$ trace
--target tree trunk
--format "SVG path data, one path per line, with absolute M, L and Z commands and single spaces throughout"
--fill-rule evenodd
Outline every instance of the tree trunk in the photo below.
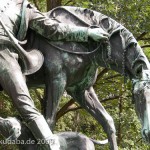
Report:
M 47 0 L 47 11 L 48 11 L 58 6 L 61 6 L 61 0 Z

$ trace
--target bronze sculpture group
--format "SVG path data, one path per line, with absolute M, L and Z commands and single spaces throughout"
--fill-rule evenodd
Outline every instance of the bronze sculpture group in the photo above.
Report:
M 38 149 L 54 150 L 67 149 L 67 144 L 64 143 L 58 135 L 54 135 L 51 130 L 52 130 L 55 123 L 56 111 L 61 97 L 65 90 L 101 124 L 107 134 L 111 150 L 118 150 L 117 145 L 115 132 L 115 126 L 112 118 L 107 112 L 99 101 L 93 88 L 93 85 L 96 79 L 97 69 L 100 66 L 106 67 L 114 70 L 130 78 L 133 83 L 133 92 L 137 114 L 138 114 L 142 121 L 143 131 L 143 136 L 147 142 L 149 139 L 149 102 L 149 85 L 150 65 L 144 53 L 131 33 L 126 28 L 110 18 L 100 13 L 87 9 L 75 7 L 59 7 L 54 9 L 46 14 L 41 13 L 26 0 L 11 0 L 3 1 L 1 0 L 1 17 L 0 23 L 1 41 L 0 58 L 0 84 L 11 98 L 14 105 L 20 114 L 24 122 L 24 125 L 16 119 L 12 118 L 0 119 L 0 132 L 10 140 L 16 139 L 18 138 L 23 139 L 27 136 L 34 138 L 38 141 L 41 140 L 45 140 L 45 144 L 38 144 Z M 18 51 L 24 49 L 29 53 L 32 52 L 32 49 L 38 49 L 44 57 L 44 62 L 41 68 L 37 67 L 39 70 L 32 70 L 27 73 L 26 80 L 24 77 L 24 72 L 23 68 L 27 69 L 26 60 L 22 60 L 23 65 L 18 63 L 18 57 L 22 59 L 23 54 Z M 43 84 L 45 87 L 44 117 L 35 107 L 28 91 L 28 87 L 36 87 Z M 17 9 L 12 13 L 11 9 L 13 5 Z M 40 53 L 36 50 L 33 56 Z M 27 38 L 27 43 L 21 42 Z M 24 131 L 29 130 L 29 135 Z M 21 48 L 19 44 L 23 43 Z M 145 105 L 144 109 L 140 108 Z M 5 133 L 1 132 L 5 130 Z

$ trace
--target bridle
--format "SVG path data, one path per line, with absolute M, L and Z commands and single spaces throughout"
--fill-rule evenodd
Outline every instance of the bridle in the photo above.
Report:
M 96 52 L 100 47 L 101 46 L 101 42 L 99 43 L 97 47 L 93 50 L 88 52 L 73 52 L 65 49 L 58 46 L 57 46 L 51 42 L 46 39 L 45 39 L 48 44 L 60 51 L 66 52 L 71 54 L 80 55 L 89 55 Z

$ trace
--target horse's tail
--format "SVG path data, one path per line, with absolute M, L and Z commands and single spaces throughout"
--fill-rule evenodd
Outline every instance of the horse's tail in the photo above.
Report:
M 95 140 L 90 138 L 91 141 L 95 144 L 100 145 L 104 145 L 108 143 L 108 139 L 104 140 Z

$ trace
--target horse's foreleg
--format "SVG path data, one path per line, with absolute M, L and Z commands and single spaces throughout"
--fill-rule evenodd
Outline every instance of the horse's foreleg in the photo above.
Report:
M 116 134 L 115 134 L 116 132 L 113 119 L 112 118 L 107 112 L 99 101 L 95 92 L 93 88 L 94 87 L 92 87 L 87 90 L 83 91 L 84 90 L 78 90 L 71 93 L 71 94 L 77 102 L 91 114 L 102 126 L 105 132 L 107 133 L 108 139 L 110 143 L 110 148 L 111 150 L 115 150 L 119 149 L 117 147 Z
M 59 74 L 58 74 L 46 80 L 47 84 L 46 82 L 46 87 L 44 103 L 44 115 L 48 123 L 51 128 L 52 131 L 55 125 L 56 115 L 59 102 L 60 99 L 64 92 L 66 84 L 66 78 L 65 74 L 61 73 Z

